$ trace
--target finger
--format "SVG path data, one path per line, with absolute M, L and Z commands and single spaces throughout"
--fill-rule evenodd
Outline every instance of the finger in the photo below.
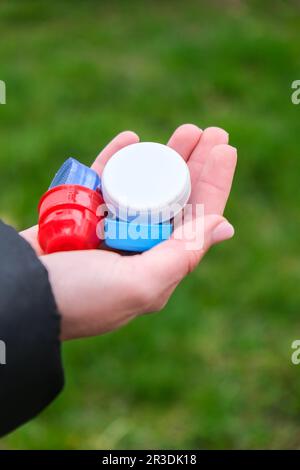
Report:
M 205 214 L 223 214 L 230 192 L 237 161 L 237 152 L 234 147 L 227 145 L 218 145 L 212 149 L 203 167 L 201 174 L 194 191 L 194 201 L 204 204 L 204 210 Z
M 104 167 L 112 155 L 113 155 L 119 150 L 128 145 L 133 144 L 139 142 L 139 138 L 137 134 L 131 131 L 124 131 L 117 135 L 100 153 L 95 160 L 91 167 L 101 176 Z
M 201 129 L 195 125 L 191 124 L 183 124 L 176 129 L 173 134 L 169 140 L 167 145 L 172 148 L 180 154 L 186 162 L 188 160 L 195 147 L 199 141 L 202 133 Z
M 20 232 L 19 231 L 19 235 L 23 237 L 32 247 L 36 253 L 37 255 L 41 255 L 43 252 L 39 244 L 38 239 L 38 225 L 34 226 Z
M 229 137 L 228 133 L 224 130 L 220 128 L 216 127 L 209 127 L 204 130 L 200 140 L 191 155 L 188 164 L 191 176 L 192 188 L 193 188 L 201 173 L 202 167 L 208 156 L 210 152 L 213 147 L 219 144 L 227 144 Z
M 135 272 L 139 280 L 147 278 L 144 282 L 150 287 L 158 292 L 162 289 L 167 289 L 178 284 L 182 279 L 196 267 L 204 255 L 212 245 L 232 237 L 234 233 L 233 227 L 222 217 L 218 215 L 210 215 L 205 217 L 199 224 L 202 228 L 203 232 L 200 244 L 198 238 L 198 234 L 194 232 L 194 241 L 191 237 L 191 231 L 187 229 L 181 239 L 175 237 L 160 244 L 154 248 L 144 253 L 138 257 L 133 257 L 130 262 L 135 263 Z

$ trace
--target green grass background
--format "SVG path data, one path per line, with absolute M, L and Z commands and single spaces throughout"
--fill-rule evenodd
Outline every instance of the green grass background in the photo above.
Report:
M 231 143 L 239 149 L 239 165 L 226 215 L 236 228 L 235 239 L 213 249 L 196 272 L 184 281 L 162 313 L 141 318 L 117 332 L 101 337 L 64 344 L 66 387 L 58 399 L 36 419 L 2 440 L 0 449 L 194 448 L 300 448 L 300 368 L 291 364 L 291 342 L 300 337 L 300 232 L 300 151 L 300 107 L 291 104 L 291 82 L 300 78 L 300 13 L 298 1 L 263 0 L 259 1 L 220 0 L 202 1 L 27 1 L 5 0 L 0 3 L 0 78 L 7 82 L 7 104 L 0 107 L 0 215 L 20 229 L 37 222 L 37 201 L 58 167 L 70 154 L 89 164 L 107 141 L 124 128 L 135 130 L 143 140 L 166 141 L 175 127 L 183 122 L 193 122 L 200 126 L 219 125 L 229 130 Z

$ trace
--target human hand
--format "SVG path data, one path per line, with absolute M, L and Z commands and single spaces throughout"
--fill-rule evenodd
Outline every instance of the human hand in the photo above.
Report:
M 228 134 L 220 128 L 209 128 L 203 132 L 196 126 L 188 124 L 178 127 L 167 144 L 177 151 L 187 162 L 190 171 L 192 184 L 192 194 L 189 202 L 194 205 L 198 203 L 204 204 L 204 216 L 203 220 L 204 232 L 203 246 L 192 249 L 186 249 L 186 238 L 177 239 L 175 236 L 144 253 L 128 256 L 105 250 L 95 250 L 64 252 L 43 255 L 37 240 L 37 226 L 20 233 L 32 244 L 47 269 L 57 305 L 62 317 L 61 324 L 61 340 L 101 334 L 119 327 L 140 314 L 162 310 L 176 287 L 184 277 L 196 267 L 211 246 L 232 237 L 234 233 L 233 227 L 222 216 L 230 191 L 236 164 L 236 150 L 228 144 Z M 118 150 L 127 145 L 138 142 L 138 135 L 128 131 L 120 134 L 101 152 L 92 166 L 100 175 L 108 159 Z

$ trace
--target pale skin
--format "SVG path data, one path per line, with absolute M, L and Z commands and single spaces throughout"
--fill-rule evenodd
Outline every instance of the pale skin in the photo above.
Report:
M 162 310 L 171 295 L 183 278 L 196 268 L 207 251 L 215 244 L 233 237 L 234 229 L 222 215 L 230 192 L 237 159 L 236 149 L 228 144 L 228 135 L 224 130 L 214 127 L 208 128 L 203 131 L 197 126 L 190 124 L 185 124 L 177 128 L 169 140 L 168 145 L 177 151 L 187 163 L 190 171 L 192 185 L 191 204 L 203 203 L 205 212 L 204 219 L 204 244 L 200 249 L 186 250 L 186 240 L 173 238 L 142 254 L 127 256 L 101 249 L 97 250 L 62 252 L 44 256 L 38 243 L 36 226 L 20 233 L 33 247 L 48 271 L 51 285 L 61 317 L 61 340 L 98 335 L 118 328 L 139 315 Z M 114 138 L 99 154 L 92 166 L 100 175 L 106 163 L 115 152 L 125 146 L 139 141 L 139 137 L 131 131 L 125 131 Z

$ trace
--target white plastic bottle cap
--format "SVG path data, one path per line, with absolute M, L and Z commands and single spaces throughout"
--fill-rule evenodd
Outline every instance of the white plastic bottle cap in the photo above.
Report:
M 170 219 L 170 209 L 173 217 L 182 209 L 189 199 L 191 188 L 190 176 L 188 168 L 184 160 L 176 151 L 165 145 L 149 142 L 144 142 L 127 146 L 115 153 L 105 166 L 102 176 L 102 191 L 105 202 L 109 205 L 109 209 L 119 218 L 123 220 L 129 220 L 134 214 L 138 215 L 140 221 L 149 222 L 149 216 L 158 222 L 164 222 Z

